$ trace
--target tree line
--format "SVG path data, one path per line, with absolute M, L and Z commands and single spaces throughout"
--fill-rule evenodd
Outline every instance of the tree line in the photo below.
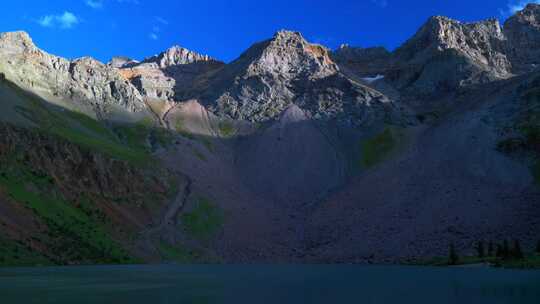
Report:
M 493 241 L 487 242 L 481 241 L 477 242 L 475 248 L 477 255 L 476 255 L 479 259 L 492 258 L 497 258 L 503 260 L 521 260 L 525 258 L 525 255 L 522 249 L 521 244 L 519 240 L 514 240 L 512 244 L 507 240 L 505 240 L 501 243 L 494 243 Z M 454 244 L 453 243 L 449 245 L 448 265 L 456 265 L 460 264 L 460 257 L 458 253 Z M 540 255 L 540 239 L 536 246 L 535 253 Z

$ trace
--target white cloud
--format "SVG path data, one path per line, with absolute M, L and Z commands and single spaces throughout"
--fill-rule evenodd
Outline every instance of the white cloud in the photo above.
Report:
M 159 23 L 160 23 L 164 25 L 168 25 L 170 23 L 165 19 L 161 17 L 157 16 L 156 15 L 155 20 Z
M 519 11 L 523 9 L 524 9 L 527 4 L 532 3 L 540 4 L 540 0 L 512 0 L 507 3 L 507 8 L 505 9 L 500 9 L 500 12 L 503 17 L 507 17 L 514 14 Z
M 58 27 L 64 29 L 69 29 L 80 23 L 80 19 L 75 15 L 69 11 L 65 11 L 63 14 L 57 15 L 47 15 L 42 17 L 37 20 L 38 24 L 44 27 L 52 27 L 50 28 Z
M 380 7 L 384 8 L 388 6 L 388 1 L 386 0 L 371 0 L 371 2 Z
M 109 0 L 85 0 L 86 5 L 94 9 L 100 9 L 104 7 L 105 1 L 111 1 Z M 113 0 L 118 3 L 136 4 L 136 5 L 140 4 L 139 0 Z
M 92 8 L 97 9 L 102 8 L 103 6 L 103 1 L 105 0 L 86 0 L 85 4 Z
M 159 33 L 161 33 L 162 29 L 162 27 L 168 27 L 166 26 L 170 23 L 165 19 L 161 17 L 157 16 L 155 17 L 154 18 L 154 27 L 153 25 L 149 36 L 149 38 L 153 40 L 158 40 L 159 38 Z M 122 1 L 126 1 L 128 0 L 124 0 Z

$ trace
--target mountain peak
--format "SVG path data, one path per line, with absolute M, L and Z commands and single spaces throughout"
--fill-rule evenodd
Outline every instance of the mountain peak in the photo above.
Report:
M 525 7 L 522 11 L 522 12 L 525 11 L 539 11 L 540 9 L 540 4 L 534 3 L 530 3 L 525 6 Z
M 276 33 L 273 38 L 255 46 L 248 50 L 248 57 L 251 57 L 250 68 L 252 74 L 259 74 L 263 71 L 276 75 L 287 75 L 286 77 L 294 78 L 300 75 L 308 75 L 316 77 L 323 77 L 335 73 L 338 69 L 334 62 L 330 59 L 330 51 L 323 46 L 310 43 L 298 32 L 286 30 L 281 30 Z
M 35 51 L 37 48 L 33 42 L 30 36 L 27 32 L 23 31 L 16 31 L 14 32 L 6 32 L 0 34 L 0 48 L 7 49 L 15 52 L 28 51 Z
M 165 68 L 178 65 L 183 65 L 190 64 L 198 62 L 219 62 L 207 55 L 203 55 L 182 47 L 178 45 L 175 45 L 160 54 L 151 57 L 144 60 L 143 63 L 154 63 L 158 64 L 160 68 Z
M 286 30 L 280 30 L 274 34 L 273 40 L 276 41 L 289 41 L 293 40 L 301 41 L 305 41 L 305 40 L 301 33 L 296 31 Z
M 523 10 L 517 12 L 506 21 L 505 26 L 512 26 L 512 23 L 518 23 L 531 25 L 537 28 L 540 28 L 540 4 L 529 3 Z
M 523 10 L 519 11 L 505 22 L 504 27 L 504 32 L 511 46 L 509 54 L 520 71 L 527 71 L 535 68 L 540 62 L 540 5 L 536 4 L 528 4 Z

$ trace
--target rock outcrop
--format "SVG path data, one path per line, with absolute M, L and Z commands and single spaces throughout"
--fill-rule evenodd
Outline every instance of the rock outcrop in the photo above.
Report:
M 389 66 L 393 55 L 386 49 L 382 47 L 361 48 L 353 47 L 345 44 L 340 46 L 340 48 L 332 53 L 332 59 L 341 67 L 349 67 L 358 72 L 358 75 L 362 77 L 368 77 L 379 74 L 385 70 L 384 67 Z
M 350 80 L 341 73 L 336 63 L 331 59 L 329 50 L 322 46 L 307 42 L 300 33 L 288 31 L 279 31 L 272 39 L 255 44 L 236 60 L 215 74 L 191 97 L 200 99 L 210 110 L 218 115 L 234 119 L 261 122 L 276 119 L 288 107 L 292 104 L 299 106 L 310 117 L 320 119 L 332 119 L 338 117 L 340 121 L 356 125 L 365 124 L 386 116 L 395 111 L 394 104 L 381 93 Z
M 136 63 L 132 62 L 118 67 L 120 72 L 124 77 L 132 82 L 144 96 L 148 98 L 169 101 L 179 100 L 178 94 L 191 88 L 196 78 L 201 75 L 221 67 L 223 63 L 212 58 L 207 55 L 202 55 L 178 46 L 175 46 L 164 52 L 146 59 L 140 63 Z
M 394 52 L 395 73 L 389 77 L 401 88 L 407 86 L 410 90 L 422 93 L 431 93 L 441 89 L 445 91 L 472 84 L 484 83 L 498 79 L 503 79 L 510 76 L 511 64 L 505 53 L 505 38 L 498 20 L 493 19 L 474 23 L 464 23 L 444 17 L 431 17 L 426 24 L 409 40 Z
M 428 20 L 415 35 L 392 53 L 388 53 L 382 48 L 373 48 L 365 49 L 344 47 L 334 52 L 334 57 L 339 64 L 352 70 L 361 77 L 374 77 L 378 75 L 384 76 L 385 80 L 403 93 L 416 96 L 445 92 L 470 85 L 485 83 L 500 79 L 505 79 L 511 77 L 513 72 L 512 63 L 508 55 L 508 41 L 497 19 L 489 19 L 481 22 L 465 23 L 441 16 L 435 16 Z
M 525 72 L 536 68 L 540 63 L 540 4 L 528 4 L 524 10 L 518 12 L 507 20 L 504 25 L 504 32 L 508 40 L 509 48 L 509 55 L 515 67 L 517 72 Z
M 139 62 L 132 59 L 128 57 L 118 56 L 115 57 L 114 56 L 108 64 L 108 66 L 115 68 L 121 68 L 126 67 L 132 65 L 138 64 Z
M 99 117 L 104 116 L 115 107 L 120 107 L 130 112 L 139 112 L 144 111 L 146 107 L 138 90 L 127 81 L 114 69 L 91 58 L 83 58 L 71 61 L 63 58 L 51 55 L 37 48 L 27 33 L 23 32 L 12 32 L 0 34 L 0 71 L 9 79 L 29 90 L 64 99 L 90 107 L 95 111 L 95 115 Z

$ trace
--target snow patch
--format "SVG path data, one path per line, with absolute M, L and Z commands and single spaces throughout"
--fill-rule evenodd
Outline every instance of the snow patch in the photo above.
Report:
M 362 78 L 360 79 L 366 82 L 371 83 L 372 83 L 376 81 L 381 80 L 385 78 L 383 75 L 377 74 L 379 75 L 377 75 L 373 77 L 368 77 Z

